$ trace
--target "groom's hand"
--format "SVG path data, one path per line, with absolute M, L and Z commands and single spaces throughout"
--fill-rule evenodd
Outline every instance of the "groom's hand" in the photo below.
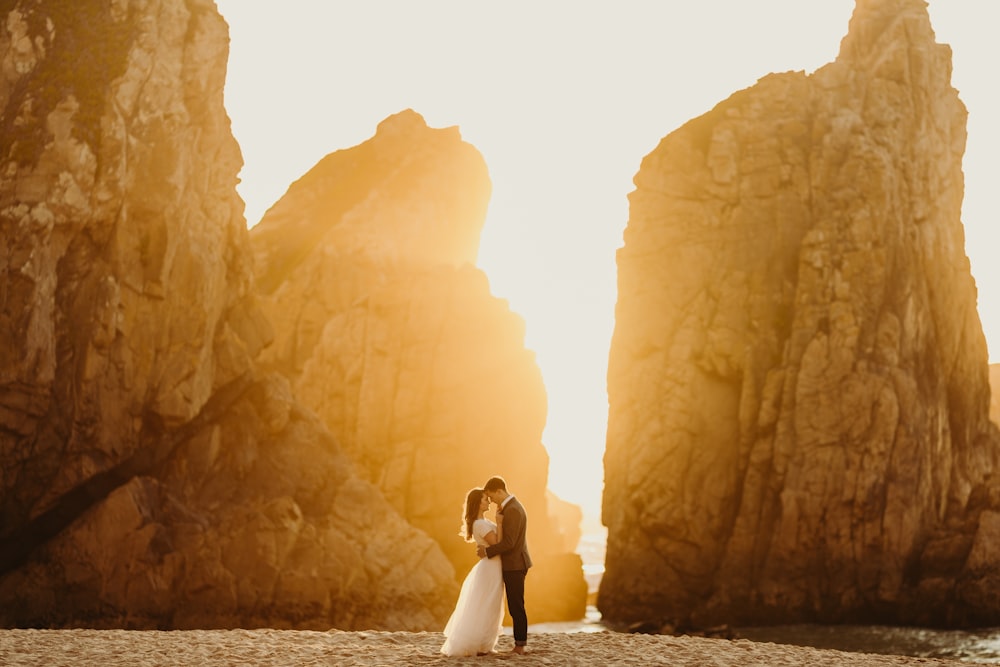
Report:
M 486 558 L 486 548 L 481 545 L 477 547 L 477 555 L 481 558 Z

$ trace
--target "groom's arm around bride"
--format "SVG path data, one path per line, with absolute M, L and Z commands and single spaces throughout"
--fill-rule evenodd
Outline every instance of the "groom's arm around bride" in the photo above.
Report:
M 516 513 L 512 511 L 509 516 L 497 510 L 496 516 L 496 520 L 498 527 L 498 533 L 501 537 L 489 545 L 478 549 L 480 558 L 491 558 L 508 553 L 514 549 L 515 541 L 512 537 L 505 542 L 503 537 L 505 528 L 508 531 L 524 531 L 523 525 L 525 520 Z
M 497 514 L 497 522 L 503 526 L 500 539 L 494 544 L 489 546 L 479 546 L 477 552 L 480 558 L 492 558 L 500 555 L 503 561 L 503 569 L 527 570 L 531 565 L 526 543 L 526 516 L 523 506 L 510 494 L 509 501 L 503 506 L 498 507 Z

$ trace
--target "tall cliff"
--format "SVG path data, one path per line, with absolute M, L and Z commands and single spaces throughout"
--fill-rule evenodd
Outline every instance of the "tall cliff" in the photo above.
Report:
M 549 514 L 546 493 L 549 460 L 540 440 L 546 417 L 546 392 L 533 353 L 524 348 L 524 323 L 502 299 L 492 296 L 486 275 L 474 265 L 491 189 L 486 163 L 475 148 L 462 140 L 457 128 L 431 129 L 420 115 L 408 109 L 383 120 L 371 140 L 326 156 L 288 190 L 250 231 L 266 310 L 275 325 L 275 343 L 262 358 L 289 378 L 296 395 L 322 417 L 366 475 L 413 525 L 435 538 L 462 577 L 475 561 L 474 549 L 457 536 L 466 491 L 501 473 L 529 512 L 529 544 L 535 562 L 528 613 L 534 621 L 581 618 L 585 611 L 586 588 L 580 558 L 560 535 L 567 534 Z
M 0 111 L 0 564 L 0 624 L 155 628 L 244 626 L 439 629 L 456 589 L 453 569 L 433 541 L 403 520 L 375 486 L 361 479 L 324 424 L 292 398 L 285 379 L 259 371 L 254 358 L 274 335 L 256 300 L 248 235 L 235 185 L 242 160 L 222 104 L 229 33 L 212 0 L 150 0 L 146 2 L 11 0 L 0 3 Z
M 991 391 L 989 412 L 990 418 L 994 423 L 1000 425 L 1000 364 L 990 364 L 989 369 L 989 379 Z
M 987 356 L 961 224 L 966 110 L 951 85 L 950 48 L 936 43 L 923 0 L 859 0 L 837 60 L 810 75 L 799 72 L 770 75 L 669 135 L 643 160 L 635 181 L 624 245 L 618 252 L 619 294 L 608 376 L 609 410 L 603 519 L 609 530 L 607 562 L 597 604 L 607 620 L 702 624 L 813 621 L 899 622 L 929 624 L 996 623 L 1000 618 L 997 578 L 997 430 L 988 420 Z

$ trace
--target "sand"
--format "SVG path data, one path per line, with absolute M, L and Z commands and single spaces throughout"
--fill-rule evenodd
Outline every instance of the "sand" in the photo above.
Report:
M 711 667 L 720 666 L 844 666 L 937 665 L 955 667 L 961 663 L 951 660 L 851 653 L 748 641 L 598 632 L 588 633 L 544 633 L 529 635 L 529 654 L 521 657 L 508 653 L 513 643 L 509 635 L 501 637 L 497 653 L 486 657 L 450 658 L 438 654 L 444 637 L 439 633 L 252 630 L 141 631 L 81 630 L 0 630 L 0 664 L 6 667 L 39 666 L 156 667 L 190 665 L 201 667 L 240 665 L 309 666 L 351 665 L 388 666 L 473 664 L 478 665 L 658 665 Z

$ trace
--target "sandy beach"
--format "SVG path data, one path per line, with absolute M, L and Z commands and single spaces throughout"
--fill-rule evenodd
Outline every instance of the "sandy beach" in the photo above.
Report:
M 0 664 L 9 667 L 36 666 L 54 667 L 82 665 L 152 667 L 191 665 L 202 667 L 239 665 L 310 666 L 348 665 L 387 666 L 471 664 L 487 665 L 508 664 L 567 666 L 580 665 L 659 665 L 711 667 L 759 665 L 784 666 L 874 667 L 894 665 L 938 665 L 955 667 L 959 661 L 843 652 L 747 641 L 612 633 L 539 633 L 529 636 L 529 656 L 510 655 L 511 637 L 501 637 L 497 653 L 486 657 L 450 658 L 438 654 L 444 637 L 439 633 L 258 630 L 136 631 L 114 630 L 0 630 Z

